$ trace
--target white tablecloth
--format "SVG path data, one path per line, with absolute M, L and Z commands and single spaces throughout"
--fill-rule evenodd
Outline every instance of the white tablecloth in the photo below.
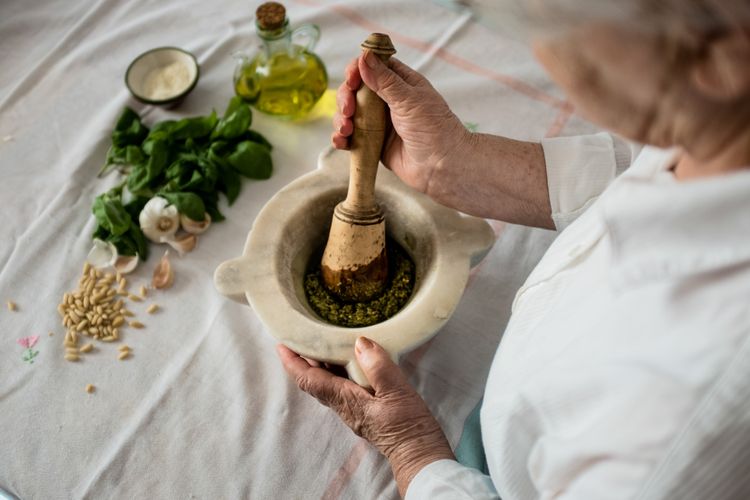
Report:
M 118 362 L 116 345 L 102 344 L 79 364 L 63 361 L 63 329 L 55 309 L 64 292 L 75 287 L 95 224 L 90 209 L 93 198 L 117 182 L 115 176 L 97 179 L 117 116 L 126 104 L 137 110 L 148 124 L 167 118 L 221 112 L 232 94 L 233 51 L 257 46 L 253 23 L 254 3 L 229 1 L 3 0 L 0 7 L 0 193 L 4 215 L 0 230 L 0 299 L 18 302 L 18 312 L 0 311 L 0 486 L 21 498 L 390 498 L 398 496 L 386 461 L 353 434 L 330 412 L 289 382 L 274 353 L 274 342 L 251 309 L 220 297 L 211 284 L 216 264 L 238 255 L 256 214 L 278 189 L 315 167 L 318 152 L 327 145 L 331 129 L 327 117 L 302 123 L 281 122 L 255 112 L 253 126 L 273 142 L 274 175 L 269 181 L 245 182 L 238 202 L 223 211 L 229 219 L 211 227 L 194 252 L 174 261 L 176 286 L 149 299 L 164 309 L 153 317 L 136 308 L 147 328 L 125 331 L 123 341 L 133 348 L 133 358 Z M 428 2 L 289 0 L 286 5 L 292 24 L 317 23 L 324 32 L 317 51 L 328 66 L 332 89 L 340 84 L 344 66 L 359 52 L 358 44 L 373 30 L 391 33 L 400 59 L 424 72 L 463 120 L 480 130 L 522 139 L 592 132 L 594 128 L 575 115 L 522 46 L 499 37 L 465 16 Z M 484 379 L 507 320 L 512 297 L 555 233 L 495 223 L 499 241 L 474 274 L 455 315 L 431 342 L 402 358 L 402 367 L 433 410 L 453 445 L 459 440 L 464 420 L 482 394 Z M 167 111 L 133 102 L 122 79 L 130 60 L 149 47 L 176 45 L 195 53 L 202 68 L 198 87 L 180 107 Z M 25 363 L 16 339 L 39 334 L 34 364 Z M 160 250 L 152 247 L 154 256 L 130 278 L 137 285 L 147 282 Z M 89 382 L 98 388 L 92 395 L 83 390 Z

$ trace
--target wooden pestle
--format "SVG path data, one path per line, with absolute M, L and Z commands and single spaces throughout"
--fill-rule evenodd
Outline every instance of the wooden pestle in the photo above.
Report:
M 351 139 L 350 174 L 347 198 L 335 207 L 328 241 L 322 258 L 321 267 L 323 281 L 329 290 L 343 300 L 353 302 L 367 301 L 383 291 L 388 277 L 388 263 L 385 245 L 385 217 L 375 198 L 375 181 L 385 133 L 387 106 L 377 95 L 363 83 L 356 94 L 356 107 L 353 119 L 354 130 Z M 373 33 L 360 45 L 365 50 L 369 50 L 386 63 L 392 54 L 396 52 L 387 34 Z

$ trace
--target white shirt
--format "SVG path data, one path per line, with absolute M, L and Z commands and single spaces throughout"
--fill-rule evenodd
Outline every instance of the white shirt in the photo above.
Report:
M 481 416 L 482 435 L 490 476 L 445 459 L 426 466 L 410 484 L 406 499 L 454 500 L 466 498 L 539 499 L 659 499 L 750 499 L 750 171 L 679 183 L 668 170 L 676 153 L 645 147 L 628 171 L 613 182 L 615 162 L 612 140 L 606 133 L 586 137 L 544 141 L 553 217 L 558 227 L 571 223 L 557 238 L 516 296 L 512 315 L 489 374 Z

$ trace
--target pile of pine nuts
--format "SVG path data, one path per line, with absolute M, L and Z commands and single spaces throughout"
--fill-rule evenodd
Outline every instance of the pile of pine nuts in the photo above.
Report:
M 124 298 L 139 302 L 145 298 L 146 288 L 141 286 L 140 296 L 127 292 L 127 279 L 118 274 L 104 273 L 85 263 L 78 285 L 78 290 L 64 294 L 63 299 L 57 308 L 62 318 L 62 323 L 67 330 L 63 344 L 65 348 L 64 359 L 71 362 L 78 361 L 81 353 L 87 353 L 93 350 L 93 344 L 87 343 L 79 348 L 78 344 L 84 335 L 103 342 L 114 342 L 120 338 L 120 330 L 126 323 L 127 317 L 133 317 L 134 313 L 125 307 Z M 133 328 L 144 328 L 143 324 L 132 319 L 127 324 Z M 151 305 L 149 313 L 159 307 Z M 121 361 L 126 357 L 118 356 Z M 117 288 L 112 287 L 116 284 Z

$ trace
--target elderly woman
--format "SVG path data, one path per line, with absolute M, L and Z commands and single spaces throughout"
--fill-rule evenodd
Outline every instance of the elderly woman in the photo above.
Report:
M 389 104 L 393 128 L 382 153 L 382 161 L 406 183 L 444 204 L 470 214 L 561 231 L 559 235 L 517 294 L 511 317 L 488 376 L 480 422 L 488 475 L 458 463 L 436 419 L 379 345 L 359 337 L 355 353 L 374 390 L 370 392 L 279 346 L 282 363 L 302 389 L 333 409 L 350 427 L 389 459 L 400 493 L 408 498 L 571 498 L 750 498 L 750 3 L 746 0 L 598 0 L 531 2 L 523 12 L 539 28 L 531 37 L 535 55 L 581 114 L 622 137 L 645 145 L 624 174 L 616 174 L 631 162 L 631 148 L 609 134 L 528 142 L 468 132 L 427 80 L 396 59 L 387 66 L 368 53 L 350 65 L 339 92 L 333 144 L 344 149 L 352 131 L 353 93 L 362 80 Z

